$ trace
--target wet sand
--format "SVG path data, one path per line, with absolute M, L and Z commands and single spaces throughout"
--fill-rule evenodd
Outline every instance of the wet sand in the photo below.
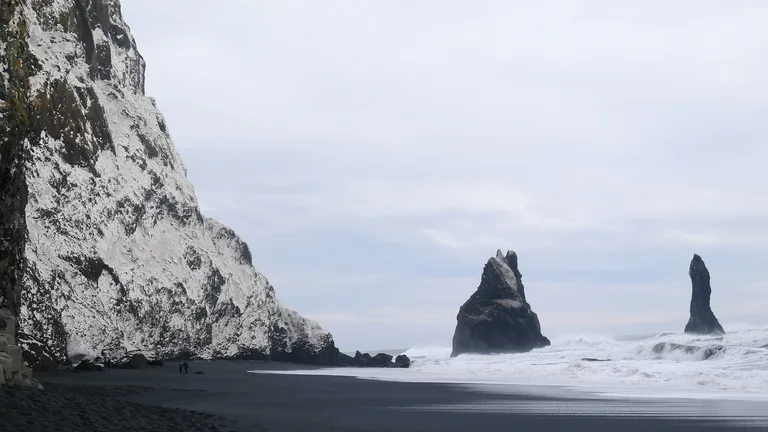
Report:
M 189 375 L 180 374 L 172 364 L 159 368 L 82 373 L 67 371 L 36 375 L 47 387 L 38 401 L 28 401 L 28 393 L 5 390 L 0 395 L 0 409 L 3 413 L 0 427 L 1 431 L 90 430 L 243 431 L 383 432 L 402 431 L 444 432 L 489 431 L 644 431 L 768 430 L 768 422 L 763 419 L 739 421 L 738 416 L 768 415 L 764 405 L 734 411 L 731 418 L 723 418 L 724 411 L 717 401 L 687 401 L 680 409 L 683 414 L 675 415 L 679 401 L 617 400 L 567 396 L 563 397 L 516 394 L 507 387 L 505 394 L 473 390 L 457 385 L 374 381 L 345 377 L 245 373 L 249 370 L 294 369 L 300 366 L 272 362 L 191 362 Z M 11 417 L 6 416 L 9 400 L 16 411 Z M 90 413 L 89 420 L 76 423 L 79 417 Z

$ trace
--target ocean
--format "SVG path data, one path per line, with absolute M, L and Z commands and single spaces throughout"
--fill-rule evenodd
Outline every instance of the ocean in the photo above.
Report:
M 394 381 L 449 383 L 475 385 L 495 384 L 494 391 L 499 391 L 499 384 L 510 384 L 535 388 L 547 387 L 561 395 L 568 391 L 588 392 L 611 397 L 648 397 L 753 400 L 768 400 L 768 326 L 760 327 L 730 325 L 725 336 L 698 336 L 672 332 L 640 336 L 616 336 L 585 334 L 553 338 L 551 346 L 526 353 L 489 355 L 463 355 L 450 359 L 451 346 L 415 346 L 403 352 L 413 360 L 410 369 L 334 368 L 309 371 L 292 371 L 279 373 L 355 376 L 359 378 Z

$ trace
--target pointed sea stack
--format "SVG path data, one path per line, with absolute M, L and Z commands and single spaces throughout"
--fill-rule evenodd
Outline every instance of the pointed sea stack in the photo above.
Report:
M 702 334 L 725 334 L 725 332 L 712 311 L 710 304 L 711 293 L 710 276 L 708 269 L 700 256 L 695 253 L 689 268 L 689 274 L 692 284 L 692 296 L 690 306 L 690 318 L 685 328 L 685 333 Z
M 452 357 L 465 353 L 519 353 L 550 345 L 550 341 L 542 335 L 538 318 L 526 301 L 522 277 L 518 269 L 518 262 L 516 252 L 508 251 L 505 256 L 499 249 L 495 257 L 490 258 L 484 268 L 480 284 L 476 291 L 459 310 L 453 341 Z

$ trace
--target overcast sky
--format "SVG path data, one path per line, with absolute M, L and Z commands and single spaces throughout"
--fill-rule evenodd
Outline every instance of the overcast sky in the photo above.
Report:
M 252 247 L 255 267 L 266 274 L 285 303 L 329 328 L 342 350 L 402 348 L 417 344 L 450 344 L 458 308 L 477 287 L 484 262 L 499 249 L 518 251 L 529 303 L 539 316 L 544 334 L 555 339 L 575 333 L 632 333 L 683 329 L 688 317 L 690 282 L 687 272 L 693 252 L 702 255 L 712 274 L 714 311 L 726 329 L 738 323 L 768 324 L 768 59 L 768 1 L 682 1 L 387 1 L 123 0 L 123 11 L 147 63 L 147 92 L 164 112 L 204 212 L 233 227 Z

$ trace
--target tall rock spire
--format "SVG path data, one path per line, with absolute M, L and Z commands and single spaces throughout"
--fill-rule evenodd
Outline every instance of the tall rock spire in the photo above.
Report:
M 690 317 L 685 329 L 685 333 L 702 334 L 724 334 L 725 332 L 712 311 L 710 304 L 711 295 L 710 274 L 700 255 L 694 254 L 689 269 L 689 275 L 691 279 L 692 287 L 692 294 L 690 306 Z

